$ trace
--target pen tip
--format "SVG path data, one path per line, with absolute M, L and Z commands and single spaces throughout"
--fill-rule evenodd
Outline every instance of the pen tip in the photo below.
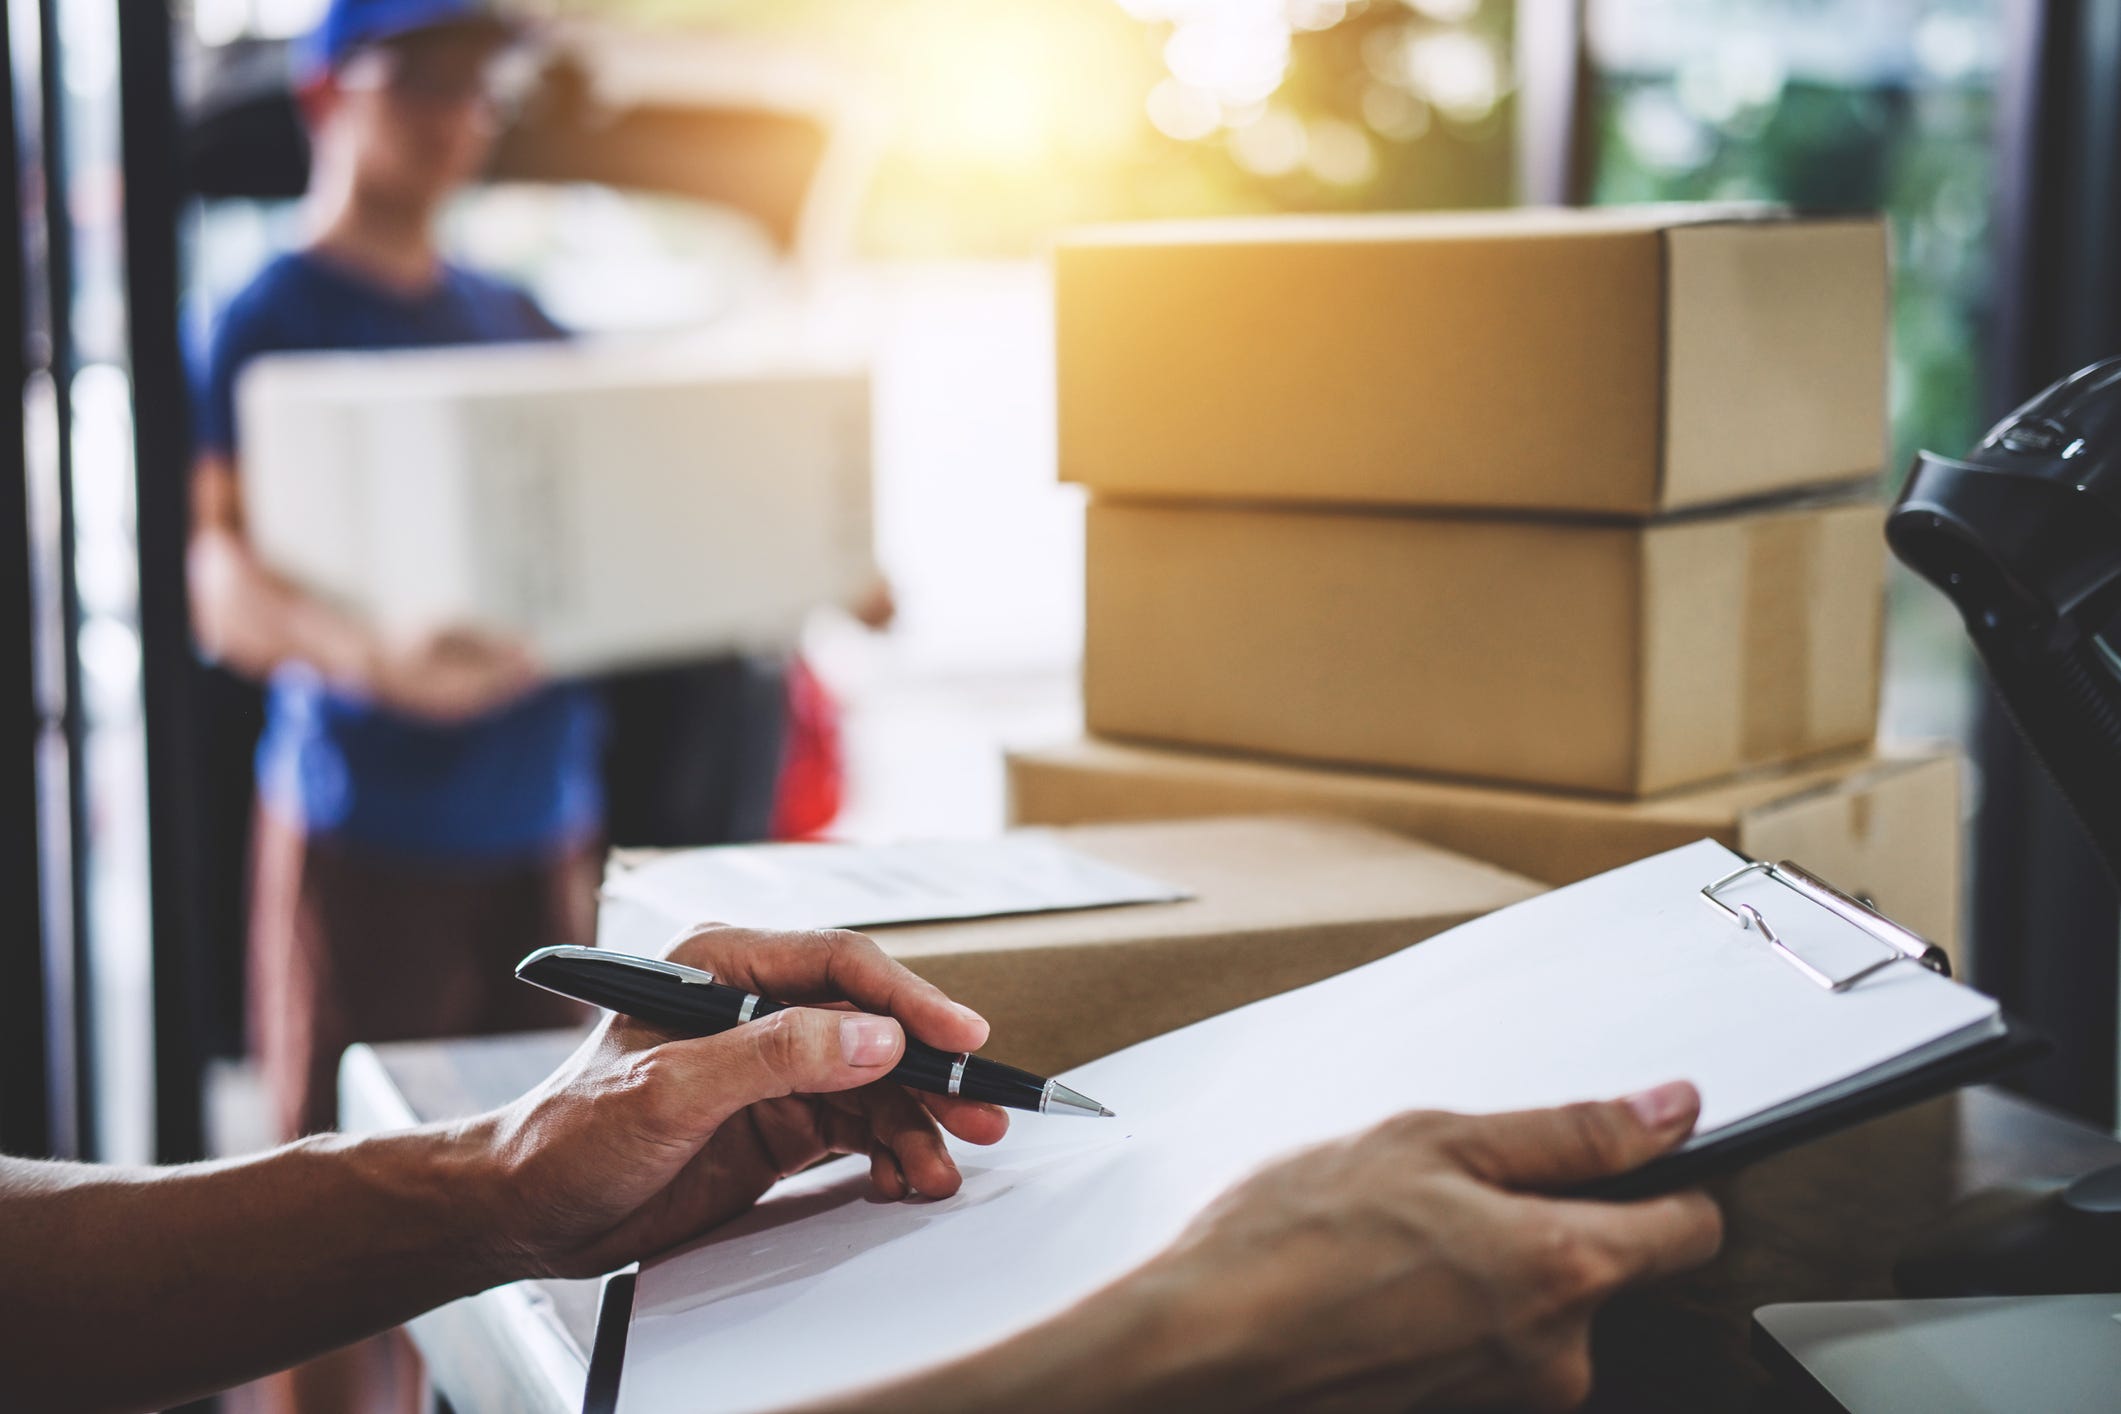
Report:
M 1109 1117 L 1114 1113 L 1098 1102 L 1056 1081 L 1047 1081 L 1046 1092 L 1039 1105 L 1040 1113 L 1071 1115 L 1081 1117 Z
M 1109 1108 L 1101 1106 L 1098 1113 L 1098 1117 L 1116 1117 L 1114 1111 Z

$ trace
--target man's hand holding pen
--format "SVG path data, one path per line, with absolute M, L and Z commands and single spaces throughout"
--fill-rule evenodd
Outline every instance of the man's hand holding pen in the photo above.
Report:
M 774 933 L 708 926 L 691 932 L 670 954 L 672 960 L 795 1005 L 717 1035 L 678 1038 L 626 1017 L 609 1016 L 566 1064 L 533 1093 L 473 1125 L 491 1158 L 495 1208 L 506 1241 L 533 1274 L 594 1275 L 697 1234 L 742 1212 L 777 1181 L 835 1153 L 867 1154 L 875 1192 L 885 1198 L 948 1197 L 962 1182 L 940 1131 L 978 1145 L 996 1142 L 1009 1127 L 1005 1111 L 961 1098 L 913 1092 L 881 1080 L 901 1058 L 907 1034 L 952 1051 L 975 1050 L 987 1041 L 987 1022 L 886 956 L 870 938 L 851 932 Z

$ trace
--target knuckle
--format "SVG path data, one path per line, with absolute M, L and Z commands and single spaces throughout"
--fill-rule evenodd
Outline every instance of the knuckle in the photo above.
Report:
M 890 971 L 896 966 L 876 941 L 867 934 L 847 929 L 822 930 L 815 935 L 828 954 L 831 975 L 837 978 L 848 975 L 851 970 L 883 968 Z
M 1442 1142 L 1450 1132 L 1458 1117 L 1431 1110 L 1414 1110 L 1400 1113 L 1381 1122 L 1371 1130 L 1369 1138 L 1384 1146 L 1411 1146 L 1434 1145 Z
M 698 922 L 687 927 L 673 938 L 666 947 L 664 954 L 667 959 L 689 964 L 707 960 L 716 949 L 716 945 L 736 930 L 726 923 L 716 922 Z
M 1537 1255 L 1535 1266 L 1541 1292 L 1540 1307 L 1550 1310 L 1572 1307 L 1617 1285 L 1618 1271 L 1613 1260 L 1577 1233 L 1557 1223 L 1543 1223 L 1536 1229 Z
M 1586 1160 L 1605 1170 L 1614 1170 L 1626 1166 L 1629 1161 L 1625 1140 L 1615 1125 L 1611 1108 L 1603 1104 L 1588 1103 L 1568 1106 L 1564 1111 L 1572 1141 Z
M 866 934 L 852 929 L 836 928 L 821 930 L 816 935 L 825 945 L 836 950 L 864 953 L 881 952 L 873 938 Z
M 1690 1225 L 1691 1249 L 1706 1258 L 1712 1257 L 1722 1249 L 1725 1233 L 1725 1219 L 1721 1208 L 1704 1193 L 1684 1194 L 1681 1199 L 1683 1215 Z
M 805 1014 L 798 1008 L 776 1013 L 737 1030 L 750 1038 L 756 1056 L 765 1070 L 784 1081 L 798 1077 L 806 1071 L 814 1048 L 811 1030 Z

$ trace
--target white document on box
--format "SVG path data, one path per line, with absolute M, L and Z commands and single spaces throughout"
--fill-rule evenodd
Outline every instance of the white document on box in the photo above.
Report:
M 659 952 L 673 931 L 701 922 L 718 921 L 770 929 L 851 928 L 1172 901 L 1188 898 L 1186 891 L 1081 853 L 1038 831 L 1021 831 L 997 838 L 861 844 L 778 844 L 714 847 L 672 853 L 609 877 L 602 890 L 598 945 L 631 952 Z
M 1913 964 L 1888 968 L 1844 993 L 1828 992 L 1702 900 L 1700 889 L 1742 861 L 1705 840 L 1520 903 L 1366 966 L 1139 1044 L 1062 1077 L 1117 1110 L 1110 1121 L 1016 1116 L 1009 1137 L 990 1149 L 953 1145 L 966 1181 L 955 1198 L 928 1204 L 879 1203 L 865 1196 L 866 1165 L 843 1160 L 798 1177 L 738 1221 L 641 1267 L 620 1390 L 620 1414 L 773 1409 L 898 1378 L 972 1352 L 1056 1314 L 1163 1248 L 1209 1200 L 1266 1161 L 1414 1107 L 1484 1112 L 1623 1095 L 1678 1077 L 1695 1081 L 1704 1098 L 1696 1143 L 2003 1031 L 1995 1002 Z M 1792 947 L 1838 976 L 1878 957 L 1878 940 L 1774 881 L 1752 876 L 1722 896 L 1755 905 Z

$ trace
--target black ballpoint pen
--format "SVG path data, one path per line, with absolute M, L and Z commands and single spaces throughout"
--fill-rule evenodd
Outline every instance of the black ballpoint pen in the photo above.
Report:
M 785 1009 L 785 1005 L 716 981 L 711 973 L 679 964 L 594 948 L 555 945 L 534 951 L 516 966 L 516 977 L 533 985 L 682 1034 L 711 1035 Z M 886 1077 L 906 1087 L 1040 1113 L 1110 1118 L 1114 1112 L 1059 1082 L 968 1053 L 947 1053 L 907 1037 L 903 1058 Z

